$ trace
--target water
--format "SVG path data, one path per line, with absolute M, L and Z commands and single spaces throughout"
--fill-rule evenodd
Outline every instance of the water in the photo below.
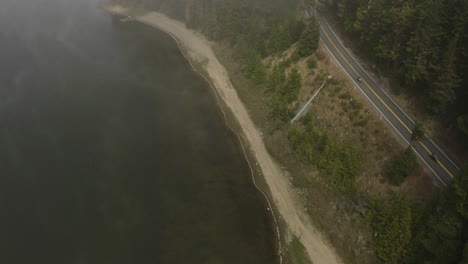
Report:
M 47 263 L 51 264 L 84 263 L 114 264 L 147 263 L 276 263 L 272 225 L 264 200 L 252 185 L 249 170 L 237 140 L 226 127 L 208 85 L 193 73 L 172 39 L 154 29 L 133 23 L 122 23 L 101 11 L 94 0 L 1 0 L 0 5 L 0 263 Z

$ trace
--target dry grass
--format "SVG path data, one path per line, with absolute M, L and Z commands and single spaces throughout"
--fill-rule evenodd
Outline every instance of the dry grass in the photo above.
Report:
M 399 151 L 404 150 L 397 140 L 395 135 L 389 130 L 387 126 L 380 118 L 359 90 L 354 87 L 338 68 L 324 55 L 325 51 L 321 47 L 318 52 L 318 57 L 323 59 L 318 60 L 318 68 L 331 74 L 334 80 L 334 84 L 326 86 L 315 99 L 309 111 L 314 118 L 315 124 L 318 128 L 331 134 L 334 139 L 353 142 L 359 153 L 362 164 L 361 174 L 357 179 L 358 185 L 361 191 L 372 197 L 389 198 L 393 191 L 400 191 L 413 201 L 419 203 L 432 199 L 435 192 L 431 178 L 422 169 L 416 172 L 399 187 L 389 186 L 384 180 L 381 175 L 382 168 L 389 159 Z
M 446 153 L 451 153 L 450 157 L 457 161 L 458 164 L 468 163 L 468 149 L 464 148 L 463 144 L 459 144 L 459 140 L 458 133 L 454 127 L 448 127 L 443 125 L 440 119 L 434 116 L 427 114 L 425 108 L 424 104 L 421 99 L 421 95 L 407 90 L 407 87 L 403 87 L 391 76 L 382 71 L 374 64 L 371 61 L 364 52 L 360 51 L 359 47 L 355 47 L 355 42 L 350 39 L 338 21 L 334 19 L 334 15 L 326 15 L 331 26 L 338 34 L 346 47 L 353 52 L 363 67 L 372 77 L 392 98 L 395 101 L 406 111 L 413 120 L 418 120 L 423 123 L 427 130 L 432 136 L 434 141 L 443 148 Z
M 307 68 L 306 58 L 295 64 L 303 77 L 303 84 L 297 104 L 301 107 L 322 83 L 325 77 L 329 75 L 333 76 L 332 84 L 326 86 L 314 100 L 309 110 L 313 118 L 315 126 L 322 131 L 329 133 L 336 141 L 352 141 L 359 152 L 362 165 L 361 173 L 357 178 L 358 194 L 351 197 L 338 194 L 323 176 L 315 169 L 300 161 L 290 147 L 287 137 L 287 130 L 272 130 L 268 115 L 268 101 L 261 88 L 251 87 L 239 71 L 238 66 L 229 59 L 229 49 L 217 46 L 217 54 L 230 73 L 231 79 L 253 119 L 264 133 L 264 139 L 268 150 L 286 172 L 287 176 L 301 198 L 304 206 L 317 228 L 323 232 L 346 263 L 372 264 L 379 262 L 372 247 L 372 235 L 364 216 L 367 200 L 371 197 L 379 197 L 387 200 L 393 191 L 400 191 L 414 203 L 424 203 L 431 199 L 437 191 L 434 187 L 429 176 L 421 169 L 412 175 L 399 187 L 391 186 L 384 181 L 380 174 L 383 166 L 394 154 L 403 149 L 393 134 L 371 107 L 359 90 L 353 88 L 349 81 L 328 57 L 322 46 L 313 56 L 317 62 L 317 68 L 313 71 Z M 265 64 L 271 66 L 290 56 L 293 48 L 281 56 L 266 58 Z
M 393 191 L 399 191 L 414 203 L 424 203 L 431 199 L 437 191 L 433 185 L 430 177 L 421 169 L 409 176 L 401 186 L 397 187 L 387 184 L 381 176 L 382 166 L 395 154 L 403 149 L 396 139 L 394 135 L 383 122 L 358 89 L 354 88 L 343 74 L 327 56 L 321 47 L 314 56 L 318 64 L 317 68 L 312 72 L 307 68 L 304 60 L 298 64 L 301 73 L 305 78 L 304 86 L 301 91 L 301 106 L 322 83 L 321 77 L 329 74 L 333 76 L 334 82 L 322 90 L 314 100 L 309 110 L 309 114 L 313 117 L 314 123 L 317 128 L 330 134 L 335 140 L 353 142 L 358 151 L 362 165 L 361 174 L 356 178 L 359 188 L 357 198 L 344 197 L 336 193 L 316 171 L 298 162 L 290 148 L 283 132 L 276 132 L 267 143 L 272 153 L 286 164 L 292 175 L 291 179 L 302 195 L 305 207 L 318 227 L 326 233 L 332 243 L 347 263 L 374 263 L 378 262 L 371 245 L 372 236 L 367 223 L 362 215 L 365 209 L 366 200 L 371 197 L 378 197 L 384 200 L 388 199 Z

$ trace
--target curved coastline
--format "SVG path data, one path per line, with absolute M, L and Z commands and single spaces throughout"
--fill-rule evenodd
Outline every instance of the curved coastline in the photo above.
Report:
M 237 136 L 250 169 L 253 183 L 257 190 L 262 194 L 266 201 L 273 219 L 277 236 L 279 263 L 282 263 L 282 241 L 279 218 L 285 221 L 287 231 L 299 238 L 313 263 L 341 263 L 337 255 L 300 209 L 288 184 L 277 164 L 271 158 L 265 148 L 261 135 L 250 118 L 245 107 L 238 96 L 230 81 L 226 71 L 216 58 L 207 41 L 201 36 L 190 30 L 186 29 L 183 23 L 172 19 L 158 12 L 150 12 L 132 19 L 158 29 L 171 36 L 176 42 L 182 54 L 189 62 L 193 70 L 203 78 L 210 86 L 215 95 L 217 103 L 221 110 L 227 127 Z M 258 186 L 253 167 L 246 149 L 246 142 L 251 149 L 249 153 L 253 154 L 261 169 L 271 197 Z M 103 5 L 105 10 L 114 15 L 129 15 L 129 9 L 119 5 Z M 227 114 L 223 106 L 228 108 L 238 123 L 246 141 L 245 143 L 240 135 L 229 122 Z M 198 70 L 194 63 L 203 65 L 205 73 Z M 191 47 L 193 42 L 197 42 L 197 50 Z M 278 211 L 278 216 L 274 214 Z
M 265 200 L 268 205 L 268 210 L 270 211 L 274 224 L 276 231 L 278 246 L 279 263 L 282 263 L 281 239 L 281 235 L 278 221 L 273 209 L 275 209 L 274 204 L 270 202 L 270 200 L 268 196 L 258 185 L 255 178 L 255 173 L 250 160 L 248 156 L 246 148 L 241 136 L 239 134 L 228 121 L 228 118 L 219 95 L 216 90 L 209 78 L 202 72 L 196 68 L 192 61 L 188 56 L 184 50 L 182 45 L 178 39 L 170 32 L 166 30 L 155 25 L 150 24 L 138 21 L 145 24 L 156 28 L 164 32 L 173 38 L 177 44 L 180 51 L 182 55 L 189 63 L 193 71 L 199 75 L 207 82 L 211 89 L 216 99 L 216 102 L 221 111 L 226 126 L 238 139 L 241 147 L 243 151 L 244 156 L 247 163 L 251 172 L 251 176 L 253 184 L 257 190 L 261 193 Z
M 273 220 L 275 230 L 277 245 L 277 254 L 279 258 L 279 263 L 282 264 L 283 260 L 282 249 L 282 242 L 281 237 L 280 224 L 274 212 L 278 210 L 274 203 L 271 202 L 271 199 L 267 193 L 257 184 L 256 175 L 244 143 L 241 136 L 230 123 L 226 112 L 225 107 L 216 89 L 208 77 L 202 72 L 195 67 L 194 63 L 186 53 L 178 38 L 169 31 L 168 31 L 163 28 L 153 24 L 143 22 L 136 19 L 140 23 L 153 27 L 163 32 L 171 37 L 176 43 L 182 55 L 188 62 L 195 73 L 199 75 L 202 79 L 208 83 L 216 99 L 216 102 L 221 111 L 226 126 L 238 139 L 243 152 L 243 154 L 251 172 L 251 178 L 254 186 L 264 198 L 268 206 L 268 210 L 270 213 Z M 108 6 L 104 6 L 104 9 L 113 15 L 123 16 L 124 14 L 116 10 Z M 134 19 L 130 16 L 121 20 L 123 22 L 134 21 Z

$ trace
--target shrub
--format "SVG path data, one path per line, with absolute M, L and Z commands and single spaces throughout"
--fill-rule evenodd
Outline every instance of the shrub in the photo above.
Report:
M 400 263 L 401 258 L 405 251 L 406 247 L 411 242 L 412 233 L 411 229 L 412 225 L 412 212 L 408 203 L 401 195 L 394 193 L 387 208 L 378 207 L 376 201 L 372 201 L 367 212 L 367 217 L 376 236 L 375 248 L 378 256 L 387 263 Z
M 340 84 L 339 80 L 335 78 L 330 78 L 332 79 L 329 79 L 328 83 L 331 85 L 336 85 Z
M 364 118 L 362 119 L 357 121 L 352 124 L 355 126 L 362 126 L 362 127 L 368 124 L 368 118 Z
M 343 87 L 339 86 L 335 86 L 333 90 L 330 92 L 330 96 L 335 96 L 340 92 L 342 91 Z
M 278 67 L 283 68 L 281 69 L 285 69 L 288 68 L 291 64 L 292 62 L 290 58 L 287 59 L 282 61 L 278 64 Z
M 384 177 L 386 178 L 388 182 L 394 185 L 400 185 L 404 180 L 408 176 L 412 173 L 418 168 L 418 164 L 416 160 L 416 156 L 410 147 L 406 151 L 399 153 L 392 157 L 392 159 L 388 162 L 384 168 L 383 173 Z
M 363 106 L 363 104 L 362 103 L 358 101 L 353 99 L 353 100 L 350 101 L 350 103 L 353 109 L 357 110 L 361 110 Z
M 296 62 L 297 62 L 301 59 L 301 55 L 296 52 L 295 52 L 291 54 L 290 59 L 291 61 L 295 63 Z
M 317 63 L 315 59 L 313 58 L 309 58 L 307 61 L 307 67 L 310 69 L 315 69 L 317 67 Z
M 329 144 L 320 158 L 319 164 L 319 168 L 325 175 L 329 176 L 329 179 L 337 191 L 345 194 L 349 194 L 354 192 L 356 188 L 356 184 L 355 179 L 359 172 L 360 168 L 360 162 L 357 151 L 355 149 L 350 143 L 336 143 L 334 144 Z
M 349 100 L 351 98 L 351 94 L 350 96 L 349 92 L 345 92 L 339 95 L 340 100 L 341 99 L 344 99 Z
M 359 113 L 358 111 L 352 111 L 349 115 L 350 120 L 353 121 L 358 117 Z

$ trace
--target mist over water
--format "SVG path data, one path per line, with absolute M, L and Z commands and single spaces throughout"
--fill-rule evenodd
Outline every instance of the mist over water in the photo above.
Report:
M 249 170 L 237 140 L 225 126 L 209 86 L 191 70 L 172 39 L 155 29 L 134 23 L 122 23 L 99 9 L 96 0 L 1 0 L 0 5 L 0 263 L 61 263 L 275 263 L 274 238 L 271 221 L 262 196 L 253 188 Z

